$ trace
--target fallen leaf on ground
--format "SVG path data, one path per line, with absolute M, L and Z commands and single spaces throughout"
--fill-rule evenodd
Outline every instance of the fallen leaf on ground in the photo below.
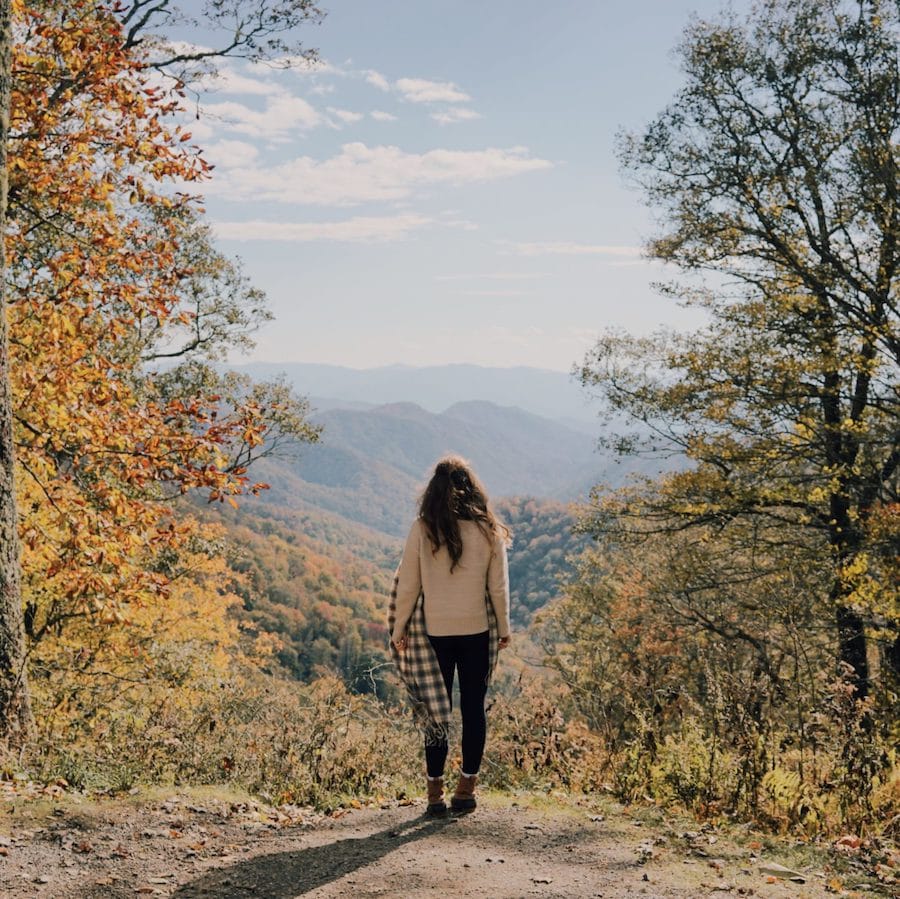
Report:
M 875 874 L 880 882 L 893 884 L 896 880 L 896 873 L 886 864 L 877 863 L 875 867 Z
M 788 879 L 794 882 L 802 883 L 806 883 L 806 877 L 802 874 L 777 863 L 772 862 L 758 865 L 758 870 L 763 874 L 775 875 L 777 877 Z
M 858 849 L 862 842 L 861 838 L 855 835 L 848 834 L 841 837 L 834 842 L 834 847 L 843 851 L 852 851 Z

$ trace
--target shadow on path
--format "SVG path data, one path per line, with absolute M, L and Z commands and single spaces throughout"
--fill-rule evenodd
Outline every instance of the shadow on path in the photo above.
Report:
M 264 897 L 268 899 L 292 899 L 340 878 L 379 859 L 403 845 L 431 835 L 447 826 L 449 820 L 419 817 L 368 836 L 340 839 L 323 845 L 257 856 L 226 867 L 213 870 L 178 888 L 173 895 L 185 899 L 206 896 L 222 899 L 236 899 L 240 897 Z

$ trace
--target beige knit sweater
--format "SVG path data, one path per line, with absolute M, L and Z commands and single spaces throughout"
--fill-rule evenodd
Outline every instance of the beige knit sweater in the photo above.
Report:
M 474 521 L 459 520 L 463 549 L 461 559 L 452 572 L 450 556 L 444 544 L 435 554 L 422 520 L 417 518 L 410 529 L 398 573 L 395 627 L 391 638 L 396 641 L 403 636 L 420 592 L 424 593 L 426 630 L 430 636 L 463 635 L 481 633 L 488 629 L 485 595 L 486 587 L 498 620 L 499 637 L 506 637 L 510 634 L 508 564 L 505 544 L 501 538 L 487 539 Z

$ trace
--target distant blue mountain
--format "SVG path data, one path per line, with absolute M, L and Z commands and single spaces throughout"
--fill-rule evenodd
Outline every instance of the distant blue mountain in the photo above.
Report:
M 424 367 L 392 366 L 368 369 L 357 369 L 321 364 L 256 362 L 228 367 L 248 374 L 256 380 L 269 379 L 282 372 L 298 393 L 309 396 L 321 410 L 360 404 L 381 405 L 399 402 L 414 403 L 431 413 L 441 413 L 458 402 L 475 400 L 486 401 L 501 406 L 515 406 L 533 414 L 554 420 L 566 420 L 571 427 L 591 433 L 597 433 L 598 404 L 590 401 L 581 387 L 568 373 L 528 367 L 498 368 L 461 364 Z
M 456 403 L 438 415 L 410 402 L 391 403 L 371 408 L 334 408 L 316 413 L 314 419 L 325 427 L 320 444 L 304 447 L 295 460 L 261 460 L 255 467 L 256 475 L 272 486 L 260 499 L 286 508 L 317 507 L 392 535 L 403 535 L 413 515 L 415 500 L 439 456 L 454 452 L 470 460 L 493 497 L 524 495 L 564 501 L 584 499 L 592 486 L 599 483 L 616 484 L 639 466 L 621 466 L 596 450 L 593 437 L 515 407 L 502 407 L 482 400 Z

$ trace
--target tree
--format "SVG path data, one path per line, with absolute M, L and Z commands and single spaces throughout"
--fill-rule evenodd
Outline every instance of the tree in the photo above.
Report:
M 92 1 L 12 2 L 16 38 L 5 86 L 12 92 L 12 118 L 2 146 L 9 154 L 8 293 L 12 366 L 3 364 L 12 416 L 9 450 L 0 461 L 10 473 L 15 440 L 24 578 L 19 577 L 12 475 L 0 481 L 7 504 L 3 530 L 3 604 L 0 608 L 0 660 L 5 678 L 0 686 L 0 732 L 18 738 L 29 718 L 22 646 L 22 625 L 32 645 L 59 636 L 67 625 L 128 626 L 170 596 L 172 559 L 191 557 L 192 523 L 173 514 L 177 497 L 198 488 L 219 502 L 266 488 L 246 473 L 253 461 L 288 440 L 314 441 L 318 431 L 305 420 L 309 408 L 282 384 L 254 385 L 235 375 L 220 376 L 204 361 L 217 358 L 227 345 L 250 345 L 247 333 L 266 317 L 261 298 L 231 261 L 216 252 L 200 219 L 197 198 L 172 189 L 171 181 L 199 182 L 209 170 L 189 134 L 171 119 L 185 97 L 177 80 L 154 85 L 151 70 L 173 61 L 155 56 L 170 46 L 160 39 L 144 41 L 140 30 L 174 9 L 167 1 L 121 6 Z M 299 24 L 295 13 L 308 3 L 209 3 L 209 16 L 232 16 L 243 37 L 221 53 L 249 52 L 254 59 L 286 48 L 277 35 Z M 183 362 L 164 376 L 143 367 L 164 355 Z M 52 653 L 43 644 L 43 670 L 52 670 Z M 244 14 L 252 8 L 256 17 L 245 29 Z
M 0 737 L 12 745 L 21 743 L 31 727 L 30 703 L 25 666 L 24 637 L 21 590 L 20 551 L 15 483 L 15 466 L 6 301 L 6 221 L 8 186 L 7 148 L 10 119 L 12 32 L 10 0 L 0 0 Z
M 734 536 L 757 553 L 768 545 L 819 561 L 829 573 L 827 590 L 839 658 L 853 673 L 860 697 L 870 686 L 868 638 L 875 624 L 894 641 L 898 639 L 897 587 L 879 575 L 900 548 L 895 515 L 885 513 L 900 501 L 900 389 L 900 151 L 896 140 L 900 129 L 900 6 L 881 0 L 763 0 L 744 21 L 731 12 L 718 22 L 694 21 L 679 48 L 687 83 L 643 134 L 622 137 L 620 158 L 661 213 L 663 233 L 648 247 L 651 256 L 676 266 L 695 279 L 662 288 L 706 310 L 709 324 L 697 334 L 604 338 L 585 362 L 581 379 L 645 425 L 644 436 L 624 436 L 622 449 L 681 452 L 689 467 L 596 511 L 593 528 L 642 539 L 649 533 L 706 532 L 706 538 Z M 898 659 L 896 644 L 885 657 Z

